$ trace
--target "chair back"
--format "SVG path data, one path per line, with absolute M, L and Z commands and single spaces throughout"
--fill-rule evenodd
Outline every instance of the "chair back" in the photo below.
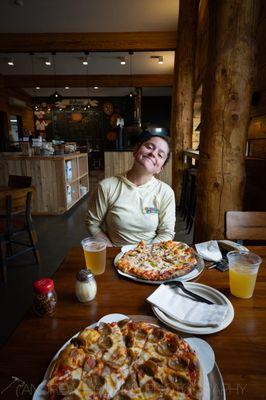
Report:
M 226 211 L 225 231 L 226 229 L 225 235 L 227 239 L 236 240 L 266 240 L 266 212 L 248 211 Z
M 25 176 L 13 175 L 9 175 L 8 182 L 8 186 L 11 187 L 25 188 L 31 186 L 32 178 L 31 176 Z

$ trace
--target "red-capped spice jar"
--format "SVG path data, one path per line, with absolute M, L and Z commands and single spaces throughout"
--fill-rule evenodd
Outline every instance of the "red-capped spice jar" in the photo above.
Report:
M 33 303 L 33 308 L 35 312 L 38 316 L 42 316 L 49 315 L 53 313 L 55 309 L 57 301 L 57 297 L 56 293 L 54 289 L 54 280 L 47 278 L 43 278 L 33 283 L 34 292 Z

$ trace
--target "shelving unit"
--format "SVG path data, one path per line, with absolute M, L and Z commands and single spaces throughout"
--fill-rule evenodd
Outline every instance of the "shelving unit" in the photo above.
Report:
M 65 157 L 65 169 L 66 189 L 67 209 L 71 208 L 78 200 L 87 194 L 89 189 L 88 170 L 88 163 L 87 154 L 80 154 L 76 158 L 72 158 Z
M 33 214 L 38 214 L 57 215 L 62 214 L 68 210 L 83 197 L 88 193 L 89 189 L 88 166 L 88 158 L 86 153 L 77 153 L 61 156 L 31 156 L 8 154 L 1 153 L 0 166 L 0 185 L 7 185 L 9 175 L 24 175 L 32 177 L 32 184 L 36 190 L 32 210 Z

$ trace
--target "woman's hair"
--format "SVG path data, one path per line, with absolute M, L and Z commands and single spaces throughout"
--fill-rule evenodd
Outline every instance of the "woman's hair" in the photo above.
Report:
M 140 136 L 136 146 L 136 150 L 138 150 L 144 143 L 148 141 L 152 138 L 155 137 L 159 137 L 164 140 L 167 144 L 168 146 L 168 150 L 167 157 L 164 163 L 164 165 L 169 161 L 170 157 L 170 141 L 168 136 L 165 136 L 157 134 L 153 134 L 148 131 L 144 131 Z

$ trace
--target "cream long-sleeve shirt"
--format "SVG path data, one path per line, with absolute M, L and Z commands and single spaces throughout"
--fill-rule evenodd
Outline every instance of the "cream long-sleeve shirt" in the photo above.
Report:
M 102 180 L 98 185 L 96 190 L 90 200 L 87 215 L 85 220 L 88 228 L 89 233 L 93 236 L 102 231 L 106 233 L 114 246 L 122 246 L 126 244 L 135 244 L 142 240 L 148 243 L 152 243 L 173 239 L 174 235 L 175 219 L 175 198 L 174 193 L 170 186 L 154 177 L 143 185 L 137 186 L 127 179 L 124 173 L 113 177 Z

